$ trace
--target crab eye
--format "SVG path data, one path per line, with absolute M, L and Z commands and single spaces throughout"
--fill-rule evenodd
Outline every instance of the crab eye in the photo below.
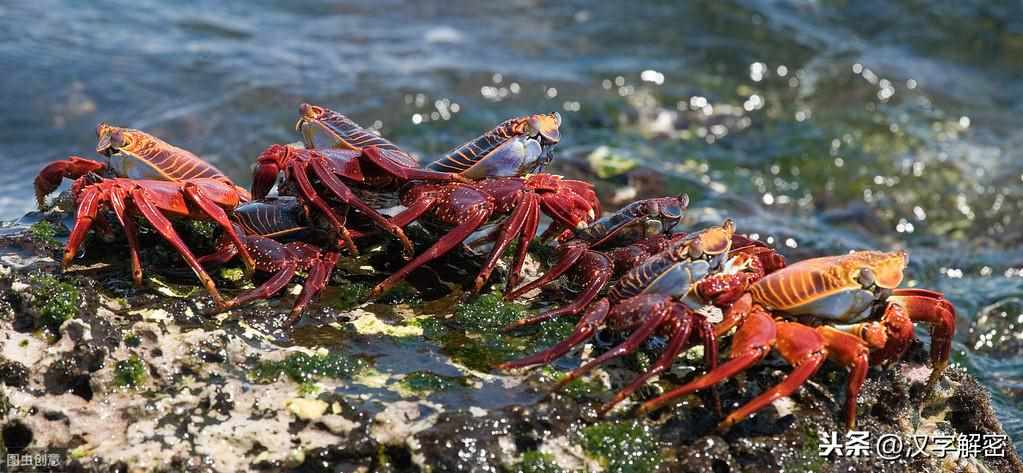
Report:
M 667 206 L 661 209 L 661 212 L 664 217 L 671 220 L 676 220 L 681 218 L 684 212 L 682 208 L 673 205 L 671 206 Z
M 876 281 L 876 277 L 874 273 L 871 269 L 867 268 L 863 268 L 858 271 L 855 280 L 864 288 L 869 288 L 875 285 Z

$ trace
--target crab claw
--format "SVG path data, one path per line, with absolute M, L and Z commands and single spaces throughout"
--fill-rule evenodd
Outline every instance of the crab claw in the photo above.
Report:
M 92 160 L 76 156 L 72 156 L 67 159 L 54 162 L 49 164 L 42 169 L 35 179 L 34 184 L 37 204 L 41 209 L 45 204 L 45 197 L 56 189 L 61 183 L 64 178 L 75 179 L 93 172 L 97 172 L 105 168 L 105 164 Z
M 269 147 L 258 157 L 255 169 L 253 173 L 253 178 L 251 190 L 252 197 L 255 199 L 263 199 L 275 185 L 279 173 L 288 157 L 288 148 L 284 145 L 274 144 Z

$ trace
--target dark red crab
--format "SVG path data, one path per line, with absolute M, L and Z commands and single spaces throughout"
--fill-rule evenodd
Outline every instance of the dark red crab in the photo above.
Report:
M 110 158 L 109 164 L 76 157 L 46 165 L 34 182 L 39 201 L 58 186 L 63 178 L 73 178 L 72 194 L 77 204 L 75 223 L 66 245 L 63 260 L 64 267 L 69 266 L 95 221 L 102 219 L 101 209 L 109 206 L 125 231 L 129 246 L 133 281 L 139 287 L 142 283 L 142 269 L 139 255 L 138 230 L 134 217 L 139 213 L 178 251 L 206 288 L 218 306 L 223 306 L 223 301 L 213 282 L 174 229 L 168 217 L 212 220 L 221 226 L 239 251 L 250 273 L 256 264 L 232 226 L 228 213 L 248 198 L 248 193 L 235 185 L 220 171 L 188 151 L 175 147 L 141 131 L 100 124 L 97 129 L 98 139 L 97 152 Z M 126 177 L 101 178 L 97 173 Z
M 664 250 L 674 240 L 684 238 L 685 234 L 671 235 L 672 231 L 683 218 L 689 202 L 688 195 L 647 199 L 631 203 L 614 213 L 597 220 L 584 229 L 573 229 L 572 236 L 558 245 L 559 259 L 540 277 L 523 286 L 505 293 L 505 300 L 512 300 L 532 290 L 549 284 L 570 271 L 573 279 L 581 289 L 577 298 L 567 305 L 512 324 L 508 329 L 534 324 L 563 315 L 575 315 L 592 302 L 615 275 L 620 275 L 650 256 Z M 514 282 L 509 278 L 509 289 Z
M 605 412 L 623 400 L 652 377 L 668 369 L 677 355 L 687 346 L 691 332 L 695 330 L 704 344 L 705 361 L 711 370 L 716 366 L 717 343 L 712 324 L 700 313 L 690 308 L 697 296 L 692 293 L 709 279 L 735 277 L 734 261 L 727 258 L 735 227 L 730 219 L 720 226 L 710 227 L 673 242 L 667 249 L 649 258 L 629 271 L 608 291 L 607 295 L 590 304 L 569 337 L 552 347 L 530 356 L 502 364 L 499 368 L 508 369 L 548 363 L 586 341 L 602 326 L 629 335 L 624 342 L 581 366 L 563 378 L 555 388 L 559 388 L 607 361 L 637 351 L 644 341 L 655 334 L 667 336 L 668 344 L 652 368 L 620 391 L 600 411 Z
M 402 184 L 414 180 L 436 182 L 455 182 L 467 180 L 457 174 L 420 169 L 415 159 L 390 142 L 362 128 L 346 117 L 329 109 L 303 103 L 300 108 L 301 116 L 296 126 L 302 133 L 309 147 L 314 146 L 315 130 L 324 130 L 334 143 L 333 149 L 305 149 L 282 145 L 272 145 L 258 157 L 253 179 L 252 192 L 256 200 L 265 197 L 276 183 L 278 175 L 283 172 L 283 178 L 278 189 L 280 194 L 299 197 L 320 211 L 335 228 L 342 242 L 353 254 L 358 253 L 351 232 L 345 224 L 348 207 L 353 208 L 380 228 L 393 235 L 401 241 L 406 256 L 410 258 L 413 251 L 412 244 L 401 228 L 393 223 L 364 201 L 368 194 L 395 193 Z
M 294 197 L 281 197 L 251 201 L 236 208 L 233 214 L 236 228 L 248 250 L 257 256 L 256 270 L 272 274 L 263 284 L 226 302 L 221 309 L 228 309 L 240 306 L 256 300 L 270 298 L 286 286 L 295 276 L 298 271 L 303 271 L 307 274 L 301 292 L 294 303 L 284 326 L 290 326 L 299 319 L 302 311 L 308 304 L 327 284 L 341 254 L 337 250 L 325 249 L 303 240 L 308 238 L 314 226 L 307 208 Z M 228 240 L 222 238 L 213 254 L 198 258 L 201 264 L 222 264 L 228 262 L 238 254 L 237 248 Z M 284 243 L 277 240 L 291 240 Z
M 475 139 L 455 148 L 427 166 L 431 170 L 457 173 L 469 179 L 478 180 L 495 177 L 525 176 L 526 174 L 540 172 L 553 158 L 553 148 L 560 140 L 559 128 L 562 122 L 561 115 L 555 112 L 548 114 L 537 114 L 509 119 Z
M 451 229 L 424 252 L 380 283 L 371 291 L 371 297 L 377 297 L 416 269 L 446 253 L 465 240 L 487 222 L 499 217 L 508 217 L 495 231 L 493 248 L 476 279 L 473 290 L 478 291 L 488 279 L 498 260 L 512 241 L 518 239 L 518 246 L 510 274 L 518 274 L 524 262 L 529 243 L 536 235 L 541 211 L 553 219 L 552 227 L 557 229 L 584 228 L 600 210 L 600 205 L 591 184 L 581 181 L 570 180 L 549 174 L 535 174 L 524 177 L 489 178 L 477 182 L 441 185 L 433 184 L 414 184 L 402 191 L 401 201 L 408 208 L 391 219 L 395 224 L 403 226 L 422 218 L 432 225 Z

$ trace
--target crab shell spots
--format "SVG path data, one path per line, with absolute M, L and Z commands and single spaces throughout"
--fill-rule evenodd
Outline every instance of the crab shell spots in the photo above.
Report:
M 895 288 L 901 283 L 908 256 L 904 251 L 893 252 L 860 251 L 846 255 L 815 258 L 802 261 L 770 274 L 757 282 L 750 287 L 750 292 L 756 302 L 770 308 L 785 311 L 795 310 L 819 300 L 843 292 L 851 293 L 862 289 L 858 276 L 862 270 L 868 269 L 874 273 L 876 285 L 885 288 Z

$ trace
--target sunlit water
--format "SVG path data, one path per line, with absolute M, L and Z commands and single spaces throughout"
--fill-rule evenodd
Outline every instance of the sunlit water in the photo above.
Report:
M 656 188 L 691 192 L 698 222 L 737 216 L 741 230 L 758 233 L 796 258 L 863 247 L 910 249 L 910 283 L 945 291 L 960 311 L 955 358 L 991 387 L 1001 418 L 1018 443 L 1023 434 L 1023 261 L 1020 199 L 1023 189 L 1023 135 L 1019 124 L 1023 91 L 1023 11 L 975 0 L 922 7 L 909 1 L 826 2 L 762 1 L 651 2 L 642 7 L 564 2 L 350 2 L 346 3 L 252 1 L 229 7 L 216 2 L 60 2 L 40 0 L 0 6 L 0 219 L 15 219 L 33 206 L 31 180 L 43 163 L 75 153 L 91 157 L 97 121 L 141 128 L 198 153 L 246 184 L 251 161 L 266 144 L 296 140 L 292 127 L 299 101 L 310 101 L 336 108 L 425 156 L 434 155 L 513 114 L 558 110 L 565 116 L 563 159 L 579 164 L 602 144 L 617 162 L 652 169 Z M 610 181 L 632 189 L 648 179 L 620 175 Z

